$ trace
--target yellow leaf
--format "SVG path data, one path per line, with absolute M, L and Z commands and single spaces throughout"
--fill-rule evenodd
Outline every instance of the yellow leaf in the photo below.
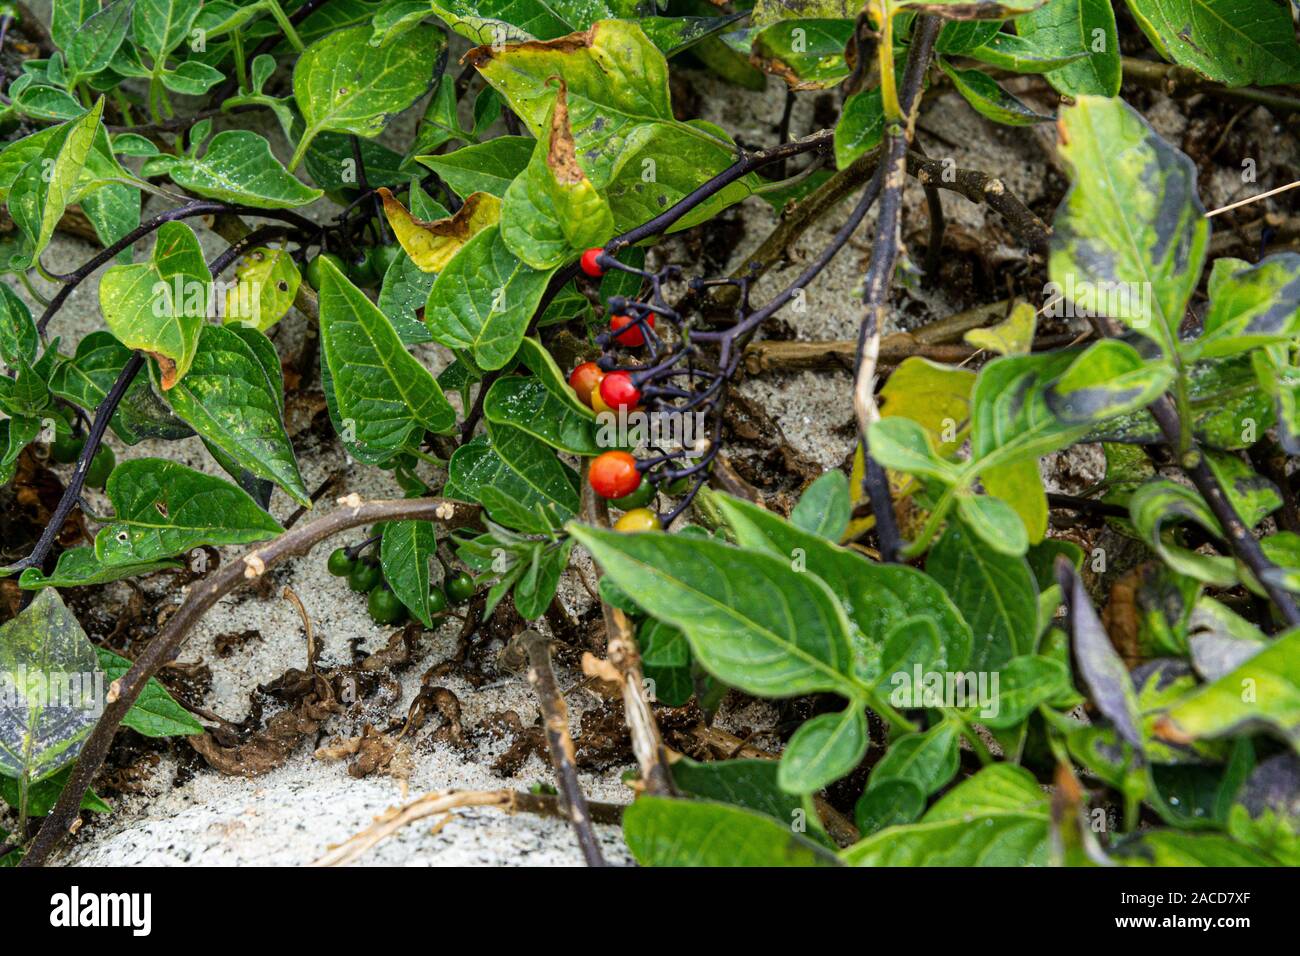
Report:
M 909 357 L 896 368 L 880 392 L 882 417 L 903 416 L 917 422 L 930 432 L 938 453 L 946 457 L 952 455 L 962 444 L 969 417 L 969 400 L 976 376 L 973 371 L 940 364 L 918 357 Z
M 301 274 L 287 251 L 260 247 L 250 251 L 235 268 L 236 283 L 225 290 L 223 324 L 239 323 L 264 332 L 286 315 L 292 305 L 301 282 Z
M 992 327 L 969 330 L 964 337 L 965 341 L 972 346 L 1005 355 L 1025 354 L 1030 351 L 1036 327 L 1036 311 L 1030 303 L 1020 302 L 1014 306 L 1009 316 L 1002 322 Z
M 1048 509 L 1046 494 L 1036 459 L 1023 459 L 984 470 L 979 477 L 986 493 L 1005 501 L 1020 517 L 1026 529 L 1030 543 L 1034 545 L 1043 539 L 1047 527 Z
M 478 192 L 469 195 L 460 209 L 452 216 L 436 221 L 416 219 L 386 187 L 378 190 L 383 202 L 386 215 L 402 248 L 423 272 L 440 272 L 458 251 L 478 232 L 497 223 L 500 219 L 501 199 L 488 193 Z

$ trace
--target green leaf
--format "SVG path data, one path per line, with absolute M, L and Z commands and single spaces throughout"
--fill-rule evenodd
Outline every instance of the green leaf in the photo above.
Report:
M 1027 531 L 1019 516 L 1011 506 L 1001 499 L 987 495 L 973 494 L 964 494 L 957 497 L 957 511 L 971 532 L 982 540 L 985 546 L 1001 555 L 1015 557 L 1023 555 L 1029 546 Z
M 959 727 L 954 721 L 943 720 L 925 732 L 906 734 L 896 739 L 873 769 L 868 786 L 868 791 L 893 780 L 906 780 L 916 785 L 926 797 L 941 789 L 956 775 L 959 763 Z
M 132 0 L 116 0 L 96 12 L 81 24 L 65 48 L 70 87 L 75 85 L 78 78 L 91 76 L 106 69 L 124 40 L 131 20 Z
M 1232 558 L 1192 551 L 1167 539 L 1163 531 L 1167 525 L 1183 520 L 1191 520 L 1215 535 L 1222 537 L 1222 528 L 1204 500 L 1192 489 L 1169 480 L 1160 479 L 1147 482 L 1134 493 L 1129 503 L 1130 515 L 1135 527 L 1147 545 L 1173 569 L 1208 584 L 1224 587 L 1236 586 L 1238 579 L 1235 562 Z
M 203 545 L 226 545 L 252 543 L 272 537 L 284 530 L 243 491 L 224 480 L 188 468 L 176 462 L 145 458 L 119 463 L 107 481 L 106 492 L 113 505 L 116 516 L 97 533 L 95 541 L 96 557 L 105 564 L 144 563 L 183 553 Z
M 705 762 L 699 762 L 684 757 L 671 765 L 673 781 L 682 793 L 696 798 L 728 804 L 763 814 L 788 827 L 795 821 L 803 810 L 803 803 L 799 797 L 784 790 L 778 784 L 779 761 L 756 759 L 739 759 Z
M 944 795 L 922 818 L 920 823 L 886 828 L 843 851 L 840 858 L 853 866 L 1019 866 L 1047 864 L 1050 833 L 1049 799 L 1028 771 L 1013 765 L 1002 763 L 985 768 Z
M 430 561 L 436 549 L 435 525 L 427 521 L 408 520 L 386 522 L 383 527 L 380 556 L 385 581 L 401 601 L 425 627 L 433 627 L 429 602 L 430 586 Z
M 791 512 L 790 519 L 794 526 L 837 544 L 847 528 L 851 515 L 851 507 L 848 480 L 842 471 L 834 470 L 825 473 L 808 486 Z
M 556 594 L 560 576 L 567 566 L 573 543 L 572 539 L 567 539 L 557 546 L 551 547 L 539 544 L 534 547 L 528 566 L 520 576 L 514 587 L 513 596 L 516 609 L 524 620 L 531 621 L 542 617 L 550 606 Z
M 643 672 L 646 679 L 653 682 L 653 699 L 672 707 L 684 706 L 690 699 L 694 692 L 691 670 L 692 657 L 686 636 L 679 629 L 658 620 L 648 619 L 637 634 L 641 652 Z M 771 762 L 773 770 L 773 785 L 775 785 L 775 763 Z M 608 579 L 602 578 L 601 583 L 603 589 Z M 706 793 L 699 796 L 714 796 Z
M 102 584 L 128 577 L 143 575 L 164 569 L 173 569 L 183 567 L 181 561 L 163 560 L 135 563 L 105 565 L 96 558 L 93 546 L 69 548 L 60 555 L 54 571 L 48 576 L 39 568 L 26 568 L 19 577 L 19 586 L 24 589 L 36 589 L 46 587 L 72 587 Z
M 552 77 L 560 77 L 566 83 L 570 122 L 576 154 L 582 158 L 588 178 L 610 203 L 617 228 L 628 229 L 658 214 L 735 160 L 735 147 L 721 130 L 703 122 L 685 123 L 675 120 L 669 97 L 667 62 L 636 23 L 603 19 L 585 33 L 552 41 L 477 47 L 466 58 L 494 88 L 498 90 L 537 139 L 543 138 L 555 93 Z M 677 230 L 698 223 L 745 196 L 757 181 L 750 177 L 732 184 L 674 225 Z M 654 169 L 653 179 L 645 177 L 648 169 Z
M 155 62 L 160 62 L 188 38 L 190 29 L 202 6 L 201 0 L 133 0 L 132 34 L 136 44 L 149 54 Z
M 1061 155 L 1070 168 L 1073 184 L 1055 215 L 1049 268 L 1052 280 L 1083 314 L 1107 314 L 1160 344 L 1167 357 L 1174 354 L 1186 305 L 1198 282 L 1210 231 L 1197 191 L 1194 163 L 1160 138 L 1139 113 L 1120 100 L 1083 96 L 1060 113 Z
M 1090 345 L 1048 389 L 1045 396 L 1049 407 L 1066 423 L 1073 425 L 1090 424 L 1144 407 L 1163 394 L 1176 377 L 1172 364 L 1158 359 L 1145 360 L 1134 347 L 1118 339 L 1107 339 Z
M 807 794 L 817 791 L 852 772 L 865 755 L 869 741 L 865 714 L 862 705 L 852 702 L 843 712 L 821 714 L 803 723 L 789 741 L 779 763 L 778 785 L 790 793 Z
M 332 263 L 323 259 L 323 276 L 319 295 L 321 346 L 335 406 L 337 424 L 352 429 L 350 440 L 363 451 L 385 458 L 422 440 L 424 431 L 443 432 L 455 425 L 455 413 L 431 373 L 406 350 L 393 327 L 368 298 L 340 273 Z
M 853 32 L 853 22 L 849 20 L 823 19 L 783 20 L 759 30 L 752 40 L 751 61 L 764 71 L 781 77 L 792 91 L 819 90 L 836 85 L 849 75 L 850 70 L 845 57 L 845 50 Z
M 552 108 L 526 168 L 507 188 L 502 205 L 500 236 L 509 250 L 527 265 L 540 270 L 555 268 L 575 258 L 585 249 L 604 244 L 614 233 L 614 220 L 608 204 L 596 190 L 579 161 L 570 127 L 566 88 L 561 80 Z
M 188 375 L 167 394 L 173 409 L 208 442 L 222 450 L 251 474 L 279 485 L 299 504 L 310 508 L 310 497 L 300 475 L 292 445 L 282 422 L 282 399 L 279 380 L 272 381 L 249 340 L 253 336 L 266 339 L 257 329 L 240 329 L 203 325 L 198 350 Z
M 763 509 L 730 496 L 718 495 L 715 499 L 742 548 L 764 549 L 788 562 L 802 562 L 807 568 L 800 576 L 814 575 L 824 581 L 841 603 L 851 622 L 856 625 L 855 642 L 860 644 L 862 660 L 858 669 L 869 683 L 888 686 L 894 676 L 885 668 L 888 636 L 893 634 L 900 647 L 913 643 L 912 636 L 935 641 L 935 656 L 924 663 L 938 670 L 960 670 L 970 657 L 972 643 L 971 630 L 939 584 L 915 567 L 879 564 L 803 530 Z
M 887 416 L 873 423 L 868 432 L 871 457 L 886 468 L 938 479 L 951 485 L 957 478 L 959 471 L 957 466 L 940 457 L 934 447 L 931 433 L 920 424 L 910 418 L 899 416 Z
M 27 240 L 21 258 L 9 264 L 11 269 L 23 269 L 34 263 L 45 248 L 69 204 L 73 202 L 83 167 L 86 163 L 100 129 L 103 101 L 102 97 L 92 109 L 60 126 L 45 141 L 41 152 L 31 158 L 18 175 L 9 191 L 8 204 L 10 215 Z
M 484 403 L 483 414 L 493 424 L 514 426 L 558 450 L 587 457 L 599 455 L 605 449 L 596 441 L 596 431 L 592 421 L 572 411 L 567 404 L 554 396 L 539 379 L 533 377 L 507 376 L 495 381 L 490 387 Z
M 1128 6 L 1143 31 L 1164 59 L 1192 68 L 1210 79 L 1230 86 L 1287 84 L 1300 82 L 1300 57 L 1288 10 L 1267 0 L 1128 0 Z
M 1300 630 L 1293 629 L 1274 639 L 1263 649 L 1217 680 L 1196 689 L 1171 706 L 1156 727 L 1157 735 L 1175 742 L 1239 735 L 1258 729 L 1270 731 L 1287 741 L 1294 749 L 1300 750 Z
M 1016 73 L 1035 74 L 1047 74 L 1058 71 L 1062 67 L 1085 59 L 1089 54 L 1081 49 L 1058 53 L 1047 52 L 1039 48 L 1033 40 L 1023 35 L 995 32 L 986 44 L 968 51 L 966 55 L 981 62 Z
M 313 181 L 323 189 L 333 191 L 357 189 L 355 159 L 351 136 L 339 133 L 323 132 L 313 140 L 305 155 L 306 169 Z M 368 183 L 373 187 L 399 188 L 420 177 L 419 168 L 407 166 L 402 155 L 375 141 L 360 140 L 360 152 Z
M 92 413 L 103 402 L 132 353 L 107 331 L 94 331 L 80 340 L 73 358 L 59 362 L 51 373 L 49 387 L 54 394 Z M 155 391 L 148 375 L 137 374 L 109 423 L 115 434 L 127 444 L 135 444 L 147 438 L 177 439 L 193 435 L 192 429 L 175 415 Z
M 57 773 L 31 785 L 28 794 L 28 811 L 30 818 L 46 817 L 54 808 L 72 772 L 72 767 L 66 767 Z M 18 780 L 0 775 L 0 798 L 17 810 L 20 800 Z M 97 813 L 111 813 L 113 808 L 91 790 L 87 790 L 82 799 L 80 808 Z M 12 865 L 13 856 L 0 861 L 0 866 Z
M 40 340 L 36 327 L 26 303 L 17 295 L 7 283 L 0 283 L 0 361 L 15 371 L 23 364 L 32 365 L 36 360 Z
M 834 132 L 834 149 L 837 169 L 844 169 L 860 157 L 880 144 L 884 129 L 884 114 L 879 86 L 850 95 L 845 102 Z
M 431 26 L 421 26 L 406 32 L 382 47 L 370 46 L 370 25 L 361 25 L 333 32 L 309 46 L 296 63 L 293 76 L 294 95 L 306 126 L 289 168 L 294 169 L 315 136 L 325 130 L 373 138 L 383 131 L 391 117 L 410 106 L 432 86 L 434 64 L 446 42 L 443 34 Z
M 942 586 L 970 626 L 975 638 L 968 666 L 975 671 L 999 671 L 1014 656 L 1030 652 L 1037 632 L 1037 588 L 1025 558 L 1010 556 L 991 551 L 960 522 L 951 522 L 931 550 L 926 561 L 926 572 Z
M 539 506 L 546 510 L 554 509 L 562 520 L 578 511 L 577 476 L 569 467 L 558 460 L 551 449 L 528 434 L 510 426 L 490 424 L 486 434 L 477 436 L 454 452 L 449 464 L 449 475 L 459 491 L 477 501 L 486 488 L 493 488 L 530 512 Z
M 159 738 L 203 734 L 204 729 L 187 710 L 177 703 L 156 678 L 151 677 L 123 719 L 122 724 L 147 737 Z M 125 675 L 132 665 L 131 661 L 105 648 L 96 646 L 95 650 L 106 681 L 110 685 Z
M 857 6 L 850 0 L 756 0 L 753 8 L 752 23 L 757 26 L 763 26 L 785 20 L 815 18 L 852 19 L 857 14 Z
M 159 229 L 150 262 L 114 266 L 106 271 L 99 285 L 100 309 L 110 330 L 125 347 L 149 352 L 160 364 L 162 389 L 169 390 L 188 372 L 197 350 L 200 332 L 209 308 L 210 276 L 197 235 L 183 222 L 166 222 Z
M 422 270 L 409 256 L 402 255 L 392 262 L 385 274 L 376 304 L 392 325 L 405 345 L 418 344 L 433 341 L 429 331 L 422 318 L 422 313 L 436 275 Z
M 980 115 L 1000 124 L 1014 126 L 1027 126 L 1052 120 L 1051 116 L 1038 113 L 1003 88 L 987 74 L 978 70 L 953 68 L 945 59 L 939 59 L 939 64 L 944 73 L 948 75 L 957 90 Z
M 0 419 L 0 484 L 8 484 L 15 475 L 17 458 L 25 447 L 35 440 L 41 431 L 42 425 L 40 419 L 21 417 Z
M 635 858 L 643 866 L 765 867 L 788 866 L 835 866 L 835 857 L 823 848 L 791 831 L 788 824 L 781 824 L 764 815 L 725 804 L 643 796 L 626 809 L 623 818 L 624 837 Z
M 1244 845 L 1223 834 L 1194 834 L 1168 830 L 1150 830 L 1118 848 L 1115 855 L 1129 865 L 1163 867 L 1184 867 L 1193 866 L 1216 867 L 1265 867 L 1278 866 L 1277 862 L 1267 855 Z
M 568 411 L 595 423 L 596 417 L 592 409 L 581 401 L 567 382 L 567 378 L 546 348 L 535 337 L 524 337 L 518 357 L 527 368 L 534 373 L 554 398 L 564 403 Z
M 967 714 L 970 718 L 993 729 L 1008 729 L 1016 727 L 1028 718 L 1040 704 L 1064 704 L 1076 699 L 1066 667 L 1058 661 L 1045 657 L 1022 655 L 1014 658 L 1003 667 L 998 675 L 997 697 L 978 706 L 970 708 Z
M 227 130 L 217 134 L 208 144 L 202 156 L 164 157 L 149 162 L 145 171 L 166 172 L 177 185 L 200 196 L 259 208 L 274 209 L 290 208 L 309 204 L 324 195 L 321 190 L 307 187 L 285 169 L 274 156 L 266 138 L 249 130 Z
M 1184 357 L 1189 360 L 1215 358 L 1252 350 L 1261 346 L 1290 342 L 1300 331 L 1300 256 L 1292 252 L 1271 255 L 1253 267 L 1227 258 L 1215 260 L 1210 277 L 1210 307 L 1204 319 L 1202 335 L 1184 348 Z
M 689 539 L 660 533 L 626 535 L 570 523 L 569 532 L 590 551 L 618 587 L 636 595 L 637 603 L 653 616 L 680 628 L 687 636 L 696 659 L 717 679 L 755 695 L 784 697 L 830 690 L 855 698 L 858 687 L 852 677 L 853 656 L 844 611 L 829 589 L 816 576 L 795 572 L 785 560 L 763 553 L 744 550 L 717 541 Z
M 476 364 L 487 371 L 502 368 L 516 353 L 554 270 L 541 271 L 531 268 L 510 252 L 497 227 L 490 227 L 476 234 L 439 274 L 430 293 L 426 308 L 425 320 L 436 341 L 450 348 L 472 351 Z
M 225 74 L 215 68 L 196 60 L 188 60 L 180 63 L 174 70 L 165 70 L 159 75 L 163 86 L 172 91 L 186 96 L 201 96 L 225 79 Z
M 74 760 L 102 711 L 104 687 L 95 685 L 98 672 L 94 649 L 81 626 L 54 589 L 40 591 L 30 605 L 0 627 L 0 673 L 5 676 L 4 706 L 0 708 L 0 774 L 35 781 L 51 775 Z
M 1048 72 L 1044 76 L 1057 92 L 1070 96 L 1092 95 L 1112 97 L 1118 94 L 1122 78 L 1122 62 L 1114 12 L 1110 0 L 1052 0 L 1045 4 L 1016 18 L 1014 23 L 1017 34 L 1046 53 L 1065 56 L 1083 50 L 1088 52 L 1087 58 Z
M 475 192 L 484 192 L 503 198 L 511 182 L 527 167 L 534 152 L 534 139 L 522 136 L 499 136 L 485 143 L 466 146 L 447 154 L 416 156 L 416 160 L 438 174 L 453 191 L 463 198 Z
M 918 786 L 910 780 L 899 778 L 891 778 L 865 791 L 855 804 L 855 822 L 861 834 L 866 837 L 886 828 L 915 822 L 925 810 L 926 796 Z

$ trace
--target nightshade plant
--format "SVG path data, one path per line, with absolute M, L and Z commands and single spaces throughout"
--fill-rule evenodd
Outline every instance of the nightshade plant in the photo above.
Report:
M 375 621 L 436 625 L 451 598 L 485 621 L 508 602 L 525 622 L 544 618 L 579 546 L 596 558 L 612 680 L 620 685 L 644 792 L 623 815 L 629 848 L 643 864 L 874 865 L 1271 865 L 1300 863 L 1300 527 L 1286 456 L 1300 452 L 1300 253 L 1214 258 L 1194 165 L 1118 96 L 1123 80 L 1193 83 L 1280 111 L 1297 101 L 1261 88 L 1300 85 L 1300 54 L 1286 9 L 1270 0 L 1127 1 L 1125 50 L 1107 0 L 837 0 L 512 2 L 55 0 L 50 28 L 5 13 L 0 35 L 22 27 L 41 49 L 6 86 L 0 192 L 14 226 L 0 242 L 0 411 L 0 481 L 13 482 L 25 455 L 78 457 L 43 535 L 6 570 L 34 600 L 0 631 L 0 657 L 95 669 L 87 640 L 56 591 L 175 569 L 197 547 L 258 545 L 199 586 L 134 662 L 99 656 L 119 690 L 100 719 L 0 722 L 0 772 L 24 819 L 0 858 L 44 863 L 80 807 L 103 809 L 89 788 L 120 723 L 163 736 L 202 729 L 152 678 L 218 597 L 287 556 L 363 524 L 372 536 L 331 555 L 329 569 L 369 595 Z M 813 284 L 872 212 L 875 222 L 855 364 L 856 464 L 813 481 L 787 517 L 743 496 L 721 468 L 729 393 L 755 335 Z M 910 175 L 926 186 L 931 280 L 944 238 L 940 188 L 994 209 L 1054 290 L 1049 301 L 1017 304 L 999 325 L 969 332 L 979 368 L 908 356 L 879 386 L 879 354 L 896 272 L 915 272 L 902 247 L 903 186 Z M 285 420 L 286 375 L 268 331 L 295 307 L 319 329 L 319 383 L 336 437 L 353 461 L 390 471 L 406 500 L 359 502 L 288 532 L 266 510 L 275 491 L 311 507 Z M 1069 187 L 1049 227 L 996 179 L 919 153 L 913 135 L 924 95 L 943 85 L 985 118 L 1014 128 L 1055 120 Z M 754 286 L 780 252 L 724 276 L 697 275 L 683 262 L 646 263 L 646 247 L 749 199 L 785 211 L 781 249 L 818 217 L 840 215 L 834 235 L 786 289 L 758 303 Z M 827 129 L 779 141 L 751 149 L 714 124 L 677 115 L 669 72 L 686 57 L 743 86 L 775 74 L 791 92 L 838 90 L 839 118 Z M 808 704 L 778 759 L 668 760 L 652 705 L 711 713 L 727 692 Z M 161 458 L 132 458 L 112 468 L 94 540 L 66 547 L 57 541 L 108 430 L 123 444 L 198 436 L 229 481 Z M 1105 627 L 1088 589 L 1106 564 L 1093 535 L 1050 536 L 1054 508 L 1093 516 L 1146 551 L 1125 607 L 1112 595 Z M 1091 495 L 1054 503 L 1038 467 L 1045 455 L 1100 442 L 1107 474 Z M 40 257 L 76 210 L 102 249 L 71 273 L 51 273 Z M 96 272 L 103 327 L 72 343 L 57 335 L 69 294 Z M 553 744 L 562 800 L 590 862 L 601 861 L 568 758 Z M 622 428 L 636 412 L 705 425 L 691 442 L 643 443 Z M 1088 320 L 1071 346 L 1042 350 L 1037 316 L 1054 304 Z M 420 120 L 404 143 L 386 134 L 394 116 L 415 107 Z M 1035 106 L 1009 91 L 1014 75 L 1042 77 Z M 432 342 L 447 361 L 436 376 L 425 363 Z M 51 815 L 30 842 L 24 818 Z M 226 247 L 207 260 L 205 230 Z

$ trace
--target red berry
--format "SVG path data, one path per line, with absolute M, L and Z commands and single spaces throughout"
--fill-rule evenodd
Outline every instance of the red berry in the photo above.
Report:
M 615 371 L 606 374 L 600 383 L 599 392 L 601 398 L 609 408 L 617 410 L 622 408 L 633 409 L 640 402 L 641 394 L 632 382 L 630 374 L 625 371 Z
M 624 451 L 607 451 L 593 460 L 589 468 L 588 477 L 592 489 L 600 496 L 608 499 L 624 497 L 637 489 L 641 483 L 641 476 L 636 467 L 636 460 L 632 455 Z
M 599 247 L 594 247 L 586 250 L 582 255 L 580 259 L 580 269 L 590 277 L 597 278 L 603 275 L 604 270 L 597 260 L 604 250 Z
M 570 375 L 568 382 L 577 395 L 580 401 L 587 405 L 592 406 L 593 393 L 597 392 L 604 373 L 595 362 L 585 362 L 576 367 Z
M 638 347 L 644 345 L 645 339 L 641 326 L 633 324 L 637 321 L 628 315 L 615 315 L 611 316 L 610 323 L 610 332 L 619 333 L 614 336 L 615 341 L 624 346 L 631 347 Z M 655 323 L 653 314 L 647 314 L 645 321 L 646 325 L 653 329 Z M 621 332 L 622 328 L 627 330 Z

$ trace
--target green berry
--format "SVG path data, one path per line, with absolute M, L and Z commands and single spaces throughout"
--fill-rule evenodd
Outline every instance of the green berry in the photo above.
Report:
M 375 588 L 382 581 L 382 573 L 378 565 L 369 561 L 360 561 L 347 577 L 349 586 L 352 590 L 361 593 L 368 592 Z
M 462 603 L 469 600 L 474 594 L 476 589 L 473 579 L 466 572 L 458 572 L 449 578 L 445 583 L 446 594 L 451 600 L 457 603 Z
M 338 548 L 331 553 L 327 561 L 327 568 L 330 574 L 339 577 L 348 577 L 356 567 L 357 561 L 349 555 L 346 548 Z
M 654 486 L 648 481 L 643 480 L 636 490 L 625 496 L 611 500 L 610 504 L 620 510 L 628 511 L 644 507 L 654 498 L 656 492 Z
M 77 460 L 85 443 L 85 438 L 73 435 L 69 432 L 58 432 L 51 446 L 51 455 L 54 461 L 65 464 L 73 462 Z
M 357 286 L 373 286 L 382 278 L 382 274 L 377 274 L 376 269 L 377 265 L 375 257 L 370 248 L 362 249 L 360 254 L 349 267 L 349 277 Z
M 393 264 L 398 261 L 405 255 L 401 246 L 397 244 L 390 244 L 374 247 L 371 251 L 372 262 L 377 281 L 381 282 Z
M 308 263 L 305 276 L 310 286 L 314 289 L 319 290 L 322 282 L 322 260 L 328 260 L 341 272 L 346 274 L 347 268 L 346 264 L 342 258 L 334 253 L 322 252 Z
M 107 446 L 101 446 L 96 452 L 92 459 L 86 472 L 85 483 L 93 487 L 100 488 L 104 487 L 116 464 L 116 458 L 112 449 Z
M 429 596 L 429 606 L 430 614 L 439 614 L 446 610 L 448 605 L 448 600 L 446 595 L 442 589 L 436 587 L 431 589 Z
M 387 587 L 379 586 L 370 591 L 367 603 L 368 611 L 372 619 L 378 624 L 396 624 L 405 616 L 405 608 L 399 598 Z

